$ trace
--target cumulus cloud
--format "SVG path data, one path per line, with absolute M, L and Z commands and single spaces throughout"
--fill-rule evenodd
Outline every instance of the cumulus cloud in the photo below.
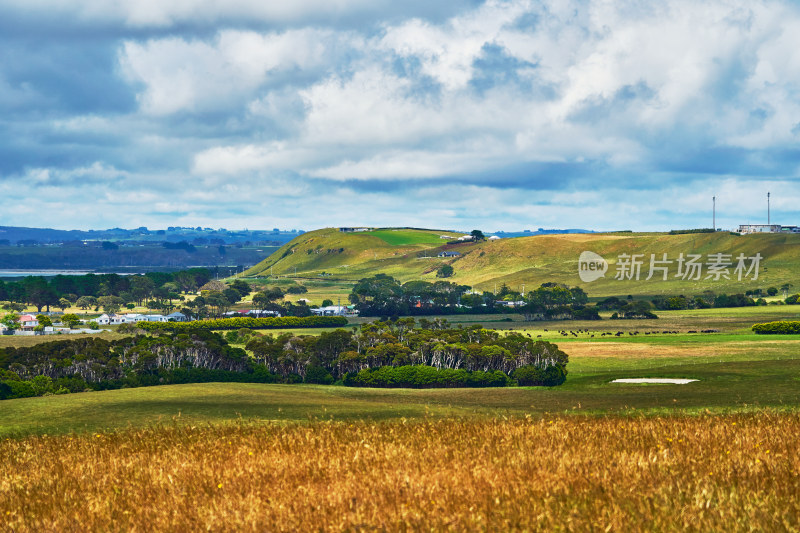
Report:
M 220 32 L 211 42 L 196 40 L 188 41 L 178 37 L 153 40 L 143 43 L 126 40 L 120 53 L 120 67 L 130 81 L 144 86 L 138 97 L 142 110 L 148 113 L 160 115 L 182 112 L 200 112 L 226 110 L 246 105 L 254 99 L 256 90 L 291 81 L 287 73 L 309 75 L 336 60 L 336 52 L 349 37 L 338 35 L 328 30 L 303 29 L 277 33 L 261 34 L 257 32 L 230 30 Z
M 75 3 L 37 0 L 0 7 L 0 28 L 31 26 L 32 14 L 62 18 L 64 29 L 30 47 L 31 38 L 16 30 L 0 37 L 0 102 L 7 117 L 0 131 L 9 142 L 0 148 L 0 185 L 18 181 L 61 192 L 80 203 L 79 182 L 94 183 L 104 198 L 95 205 L 132 218 L 220 226 L 202 217 L 230 217 L 247 226 L 306 226 L 355 223 L 437 225 L 556 226 L 667 228 L 702 223 L 710 195 L 727 198 L 739 217 L 757 216 L 761 208 L 749 200 L 772 187 L 785 201 L 774 208 L 788 211 L 797 197 L 800 127 L 800 8 L 780 0 L 705 2 L 673 0 L 652 4 L 638 2 L 497 0 L 453 2 L 444 7 L 421 2 L 305 1 L 280 4 L 249 1 L 185 0 L 174 2 Z M 264 205 L 274 219 L 263 221 Z M 31 194 L 31 203 L 48 201 Z M 95 24 L 103 30 L 81 32 Z
M 296 0 L 289 2 L 265 2 L 258 0 L 174 0 L 167 2 L 156 0 L 86 0 L 79 2 L 64 0 L 7 0 L 0 8 L 0 13 L 5 13 L 15 20 L 38 21 L 38 28 L 48 24 L 59 25 L 65 30 L 63 22 L 68 21 L 70 25 L 81 28 L 103 26 L 114 28 L 141 30 L 162 30 L 217 27 L 221 25 L 240 26 L 265 25 L 297 25 L 325 23 L 355 27 L 388 19 L 418 16 L 436 20 L 451 16 L 474 4 L 476 0 L 455 0 L 439 3 L 422 0 L 410 0 L 400 3 L 387 0 Z
M 112 183 L 118 186 L 124 186 L 124 181 L 127 177 L 126 173 L 96 161 L 91 166 L 71 169 L 53 168 L 34 168 L 28 170 L 22 179 L 39 187 L 47 186 L 52 187 L 81 187 L 92 186 L 100 183 L 107 184 Z

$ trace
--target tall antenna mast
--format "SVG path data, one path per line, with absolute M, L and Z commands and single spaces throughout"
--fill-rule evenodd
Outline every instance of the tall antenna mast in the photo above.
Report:
M 770 212 L 770 192 L 768 192 L 767 195 L 768 213 L 768 225 L 771 225 Z
M 716 233 L 715 213 L 715 202 L 716 198 L 714 195 L 712 198 L 713 205 L 712 210 L 712 221 L 713 223 L 712 228 Z

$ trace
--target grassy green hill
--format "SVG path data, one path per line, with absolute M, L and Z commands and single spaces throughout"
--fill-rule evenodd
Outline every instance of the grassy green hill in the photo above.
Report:
M 485 290 L 492 290 L 504 283 L 517 290 L 524 284 L 530 289 L 548 280 L 583 287 L 591 296 L 677 294 L 698 294 L 705 290 L 730 293 L 791 283 L 795 292 L 800 288 L 800 235 L 734 235 L 727 233 L 670 235 L 662 233 L 575 234 L 534 236 L 483 242 L 448 245 L 439 235 L 458 235 L 454 233 L 416 230 L 381 230 L 357 233 L 342 233 L 335 229 L 322 229 L 301 235 L 246 272 L 245 276 L 286 275 L 322 279 L 356 280 L 379 273 L 386 273 L 404 281 L 415 279 L 435 280 L 435 271 L 443 263 L 453 264 L 455 273 L 451 280 Z M 744 278 L 739 282 L 731 267 L 729 280 L 706 279 L 707 271 L 704 265 L 701 279 L 696 281 L 676 278 L 678 268 L 676 260 L 682 254 L 702 254 L 702 262 L 707 262 L 709 254 L 730 254 L 734 259 L 740 254 L 751 257 L 758 253 L 763 257 L 758 279 Z M 590 283 L 582 282 L 578 275 L 578 259 L 582 251 L 592 251 L 604 257 L 610 265 L 606 276 Z M 618 257 L 622 254 L 643 254 L 640 280 L 615 280 Z M 650 254 L 660 260 L 665 252 L 672 262 L 667 281 L 658 273 L 648 281 Z M 437 259 L 436 254 L 445 249 L 462 253 L 458 258 Z
M 444 246 L 448 240 L 439 237 L 445 235 L 454 239 L 463 234 L 431 230 L 385 229 L 366 232 L 344 233 L 332 227 L 305 233 L 282 247 L 265 260 L 245 272 L 245 276 L 294 275 L 296 267 L 297 275 L 320 277 L 323 273 L 330 274 L 335 278 L 358 279 L 373 272 L 391 272 L 405 279 L 416 277 L 414 265 L 417 255 L 423 255 Z

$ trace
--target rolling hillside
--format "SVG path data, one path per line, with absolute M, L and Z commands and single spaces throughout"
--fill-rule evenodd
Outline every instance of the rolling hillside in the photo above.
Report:
M 284 275 L 321 279 L 356 280 L 379 273 L 386 273 L 404 281 L 415 279 L 435 280 L 435 271 L 444 262 L 452 264 L 456 273 L 450 280 L 484 290 L 492 290 L 504 283 L 517 290 L 524 284 L 530 289 L 548 280 L 583 287 L 591 296 L 675 294 L 698 294 L 705 290 L 730 293 L 791 283 L 795 292 L 800 288 L 800 235 L 754 235 L 740 236 L 727 233 L 670 235 L 662 233 L 579 234 L 545 235 L 476 243 L 446 244 L 439 234 L 458 235 L 454 233 L 412 230 L 386 230 L 358 233 L 342 233 L 335 229 L 322 229 L 301 235 L 246 272 L 246 276 Z M 578 274 L 578 260 L 583 250 L 597 253 L 608 261 L 609 266 L 605 276 L 591 282 L 582 282 Z M 643 254 L 640 279 L 615 280 L 621 254 Z M 700 280 L 685 280 L 678 277 L 678 256 L 682 254 L 701 254 L 702 271 Z M 734 271 L 738 254 L 750 258 L 758 253 L 762 256 L 757 281 L 752 273 L 739 281 Z M 731 279 L 708 277 L 709 254 L 730 254 L 734 264 L 726 271 Z M 665 252 L 667 256 L 668 279 L 663 281 L 660 270 L 648 281 L 651 253 L 660 261 Z M 442 259 L 435 255 L 445 249 L 461 252 L 461 257 Z
M 430 230 L 385 229 L 366 232 L 344 233 L 332 227 L 305 233 L 280 248 L 265 260 L 245 272 L 244 276 L 289 275 L 298 275 L 320 277 L 323 273 L 335 278 L 357 279 L 371 275 L 373 271 L 391 273 L 405 279 L 411 279 L 419 275 L 413 265 L 418 255 L 431 254 L 446 244 L 448 240 L 440 238 L 440 234 L 455 238 L 463 234 Z

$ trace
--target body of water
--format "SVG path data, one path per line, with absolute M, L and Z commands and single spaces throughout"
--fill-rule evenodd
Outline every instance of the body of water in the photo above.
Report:
M 19 278 L 29 276 L 43 276 L 50 277 L 58 275 L 84 275 L 94 272 L 90 270 L 56 270 L 34 269 L 0 269 L 0 278 Z

